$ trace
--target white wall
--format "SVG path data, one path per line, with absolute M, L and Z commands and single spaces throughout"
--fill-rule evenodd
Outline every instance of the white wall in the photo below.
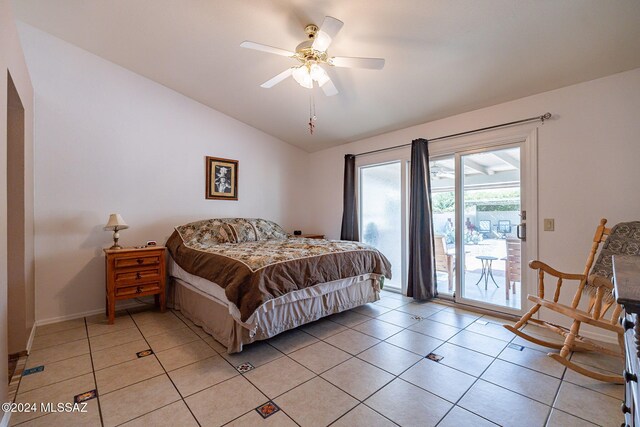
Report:
M 582 272 L 593 234 L 600 218 L 607 217 L 611 226 L 620 221 L 640 220 L 640 197 L 638 191 L 640 180 L 640 69 L 630 71 L 560 89 L 374 137 L 311 154 L 309 177 L 310 211 L 315 214 L 309 219 L 315 227 L 312 231 L 326 234 L 336 239 L 340 232 L 342 205 L 343 156 L 347 153 L 357 153 L 410 142 L 418 137 L 431 138 L 543 114 L 548 111 L 554 114 L 553 119 L 540 126 L 538 132 L 538 154 L 539 230 L 544 218 L 555 218 L 555 232 L 539 232 L 539 259 L 546 261 L 564 271 Z
M 27 190 L 24 195 L 25 211 L 25 256 L 25 280 L 32 282 L 21 284 L 27 289 L 33 290 L 33 275 L 26 273 L 28 269 L 33 267 L 33 150 L 33 90 L 15 25 L 10 0 L 0 0 L 0 402 L 7 402 L 7 363 L 8 357 L 7 342 L 8 336 L 7 305 L 14 301 L 7 301 L 7 207 L 7 71 L 10 72 L 24 108 L 24 160 L 25 186 Z M 27 307 L 27 322 L 33 323 L 33 307 Z M 26 294 L 21 302 L 33 305 L 33 297 Z M 23 331 L 29 325 L 11 325 Z
M 303 204 L 298 203 L 304 187 L 307 156 L 305 152 L 151 81 L 27 25 L 20 24 L 19 28 L 36 94 L 36 194 L 35 207 L 36 235 L 36 305 L 37 321 L 44 322 L 101 309 L 104 305 L 104 261 L 102 249 L 111 245 L 111 233 L 102 230 L 110 212 L 120 212 L 131 228 L 121 232 L 121 243 L 129 246 L 142 244 L 148 240 L 165 241 L 176 225 L 199 219 L 229 216 L 262 217 L 277 221 L 289 230 L 299 226 Z M 207 155 L 239 160 L 239 202 L 205 200 L 205 159 Z
M 568 271 L 582 271 L 594 227 L 601 216 L 613 223 L 640 218 L 640 200 L 635 189 L 640 179 L 640 146 L 637 142 L 640 131 L 640 69 L 560 89 L 313 153 L 308 154 L 135 74 L 26 25 L 19 26 L 36 92 L 36 232 L 37 319 L 47 320 L 101 309 L 104 297 L 103 280 L 104 269 L 101 249 L 110 245 L 110 234 L 101 230 L 110 212 L 120 212 L 132 227 L 122 232 L 122 242 L 130 246 L 151 239 L 165 241 L 174 225 L 206 217 L 229 216 L 261 216 L 279 221 L 289 230 L 297 228 L 339 237 L 342 206 L 343 155 L 410 142 L 417 137 L 429 138 L 532 116 L 551 111 L 555 117 L 539 128 L 539 219 L 555 218 L 556 232 L 539 232 L 539 258 Z M 207 154 L 240 160 L 240 202 L 204 200 L 204 158 Z

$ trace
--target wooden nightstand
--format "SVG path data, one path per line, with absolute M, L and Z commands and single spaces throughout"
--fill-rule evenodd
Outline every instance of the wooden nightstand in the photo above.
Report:
M 113 249 L 104 249 L 106 256 L 106 312 L 109 324 L 113 324 L 115 316 L 115 301 L 151 295 L 155 295 L 156 304 L 163 312 L 166 307 L 165 280 L 165 246 L 155 246 L 153 247 Z
M 319 239 L 324 239 L 326 235 L 322 234 L 303 234 L 301 235 L 292 235 L 292 237 L 296 238 L 300 238 Z

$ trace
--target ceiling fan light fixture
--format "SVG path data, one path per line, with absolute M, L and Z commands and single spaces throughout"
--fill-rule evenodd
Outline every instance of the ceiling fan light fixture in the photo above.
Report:
M 383 58 L 346 57 L 330 57 L 326 51 L 343 26 L 343 22 L 331 16 L 326 16 L 321 26 L 310 24 L 305 27 L 306 40 L 299 44 L 294 52 L 250 41 L 245 41 L 240 44 L 241 47 L 288 57 L 299 62 L 297 65 L 284 71 L 259 86 L 266 88 L 271 88 L 291 76 L 304 88 L 313 89 L 315 81 L 326 96 L 333 96 L 339 93 L 323 65 L 347 68 L 358 68 L 378 70 L 383 69 L 385 62 Z
M 294 78 L 301 86 L 309 89 L 313 89 L 313 80 L 306 65 L 301 66 L 294 69 L 292 74 Z
M 317 63 L 313 63 L 309 68 L 309 73 L 312 79 L 319 82 L 321 78 L 322 79 L 327 75 L 326 71 L 319 65 Z
M 315 34 L 313 45 L 314 49 L 321 52 L 325 52 L 331 43 L 332 39 L 328 34 L 322 31 L 320 31 Z

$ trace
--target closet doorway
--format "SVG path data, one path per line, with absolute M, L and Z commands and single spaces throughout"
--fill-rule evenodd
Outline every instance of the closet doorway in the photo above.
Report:
M 28 319 L 34 313 L 27 313 L 27 301 L 33 301 L 33 296 L 28 295 L 27 282 L 26 243 L 25 202 L 25 109 L 10 74 L 8 72 L 7 85 L 7 247 L 7 287 L 8 349 L 9 355 L 25 351 L 30 331 Z

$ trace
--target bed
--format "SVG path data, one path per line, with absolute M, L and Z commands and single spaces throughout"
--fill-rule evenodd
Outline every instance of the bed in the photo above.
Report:
M 229 353 L 241 352 L 244 344 L 269 338 L 282 332 L 336 313 L 378 300 L 384 278 L 391 278 L 390 262 L 375 248 L 359 242 L 289 237 L 277 223 L 262 219 L 224 218 L 198 221 L 177 227 L 167 242 L 169 253 L 169 302 L 186 317 L 227 347 Z

